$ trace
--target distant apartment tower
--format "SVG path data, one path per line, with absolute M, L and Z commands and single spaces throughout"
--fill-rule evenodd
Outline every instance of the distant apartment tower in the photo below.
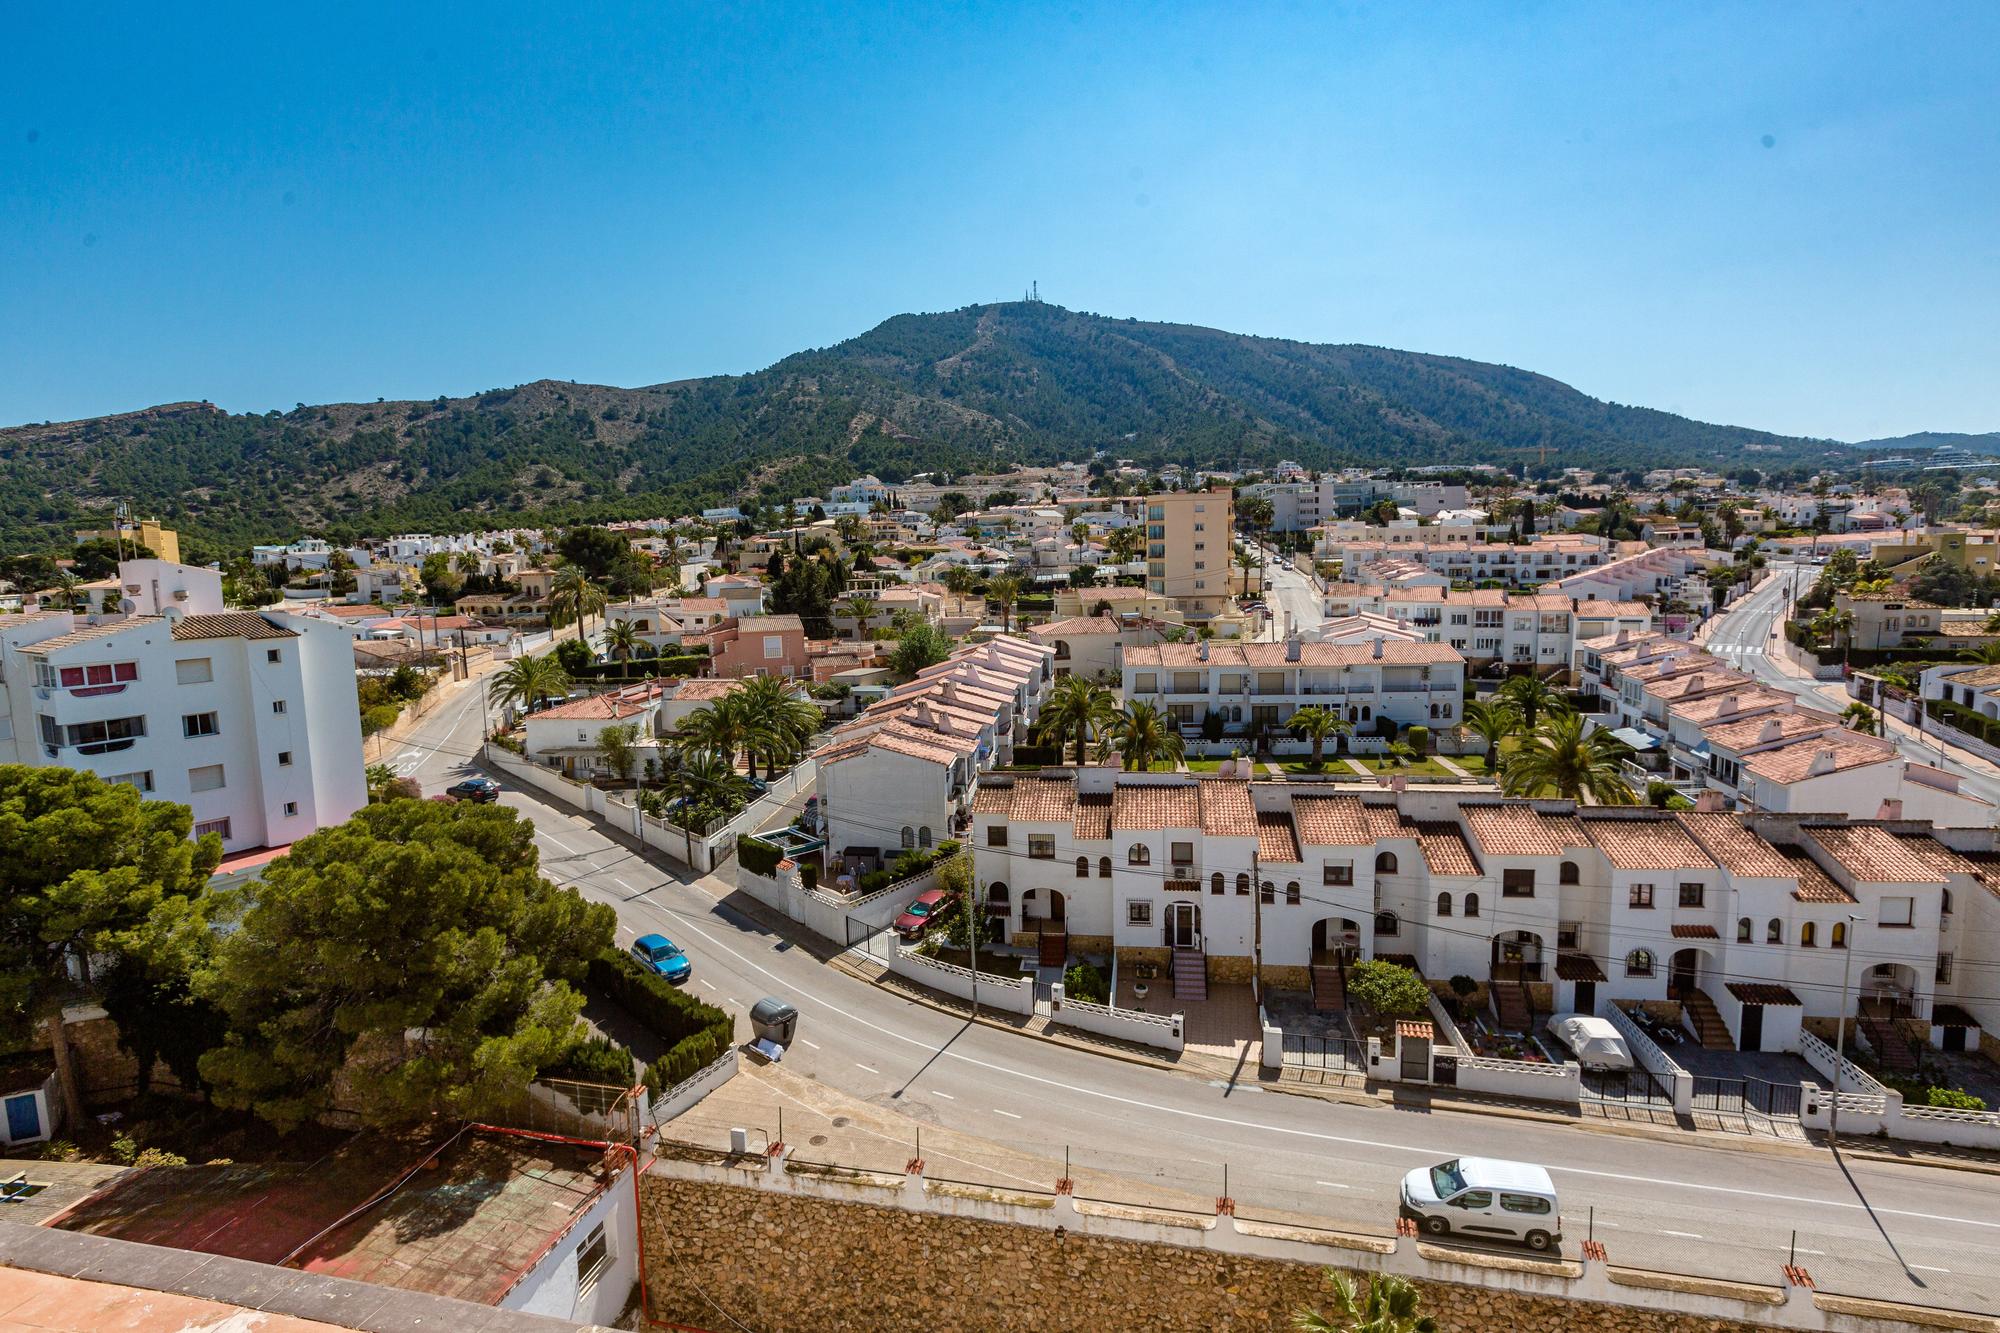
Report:
M 1233 519 L 1232 491 L 1226 487 L 1212 490 L 1154 494 L 1145 499 L 1147 590 L 1167 597 L 1188 620 L 1204 621 L 1230 608 L 1231 539 Z
M 96 540 L 129 543 L 136 547 L 143 547 L 159 560 L 172 564 L 180 563 L 179 537 L 175 530 L 163 527 L 157 519 L 119 519 L 109 529 L 79 530 L 73 534 L 77 545 Z M 125 554 L 137 557 L 140 551 L 130 548 Z

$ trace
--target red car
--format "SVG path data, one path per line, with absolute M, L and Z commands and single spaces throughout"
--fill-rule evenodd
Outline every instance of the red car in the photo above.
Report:
M 921 934 L 933 917 L 939 913 L 950 895 L 943 889 L 936 889 L 920 894 L 894 922 L 893 927 L 899 936 L 907 940 Z

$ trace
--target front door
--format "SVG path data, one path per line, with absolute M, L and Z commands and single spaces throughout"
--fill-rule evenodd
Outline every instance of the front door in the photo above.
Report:
M 1752 1052 L 1761 1050 L 1761 1038 L 1764 1010 L 1764 1006 L 1760 1004 L 1744 1004 L 1742 1011 L 1739 1050 Z
M 42 1130 L 36 1095 L 31 1092 L 8 1098 L 6 1105 L 7 1132 L 10 1141 L 19 1142 L 40 1137 Z
M 1184 903 L 1173 903 L 1169 909 L 1169 943 L 1173 949 L 1195 949 L 1200 947 L 1199 918 L 1199 909 L 1195 904 Z
M 1596 1016 L 1595 981 L 1581 981 L 1575 983 L 1575 1012 L 1588 1016 Z
M 1942 1030 L 1942 1049 L 1947 1052 L 1961 1052 L 1966 1051 L 1967 1029 L 1960 1027 L 1947 1027 Z
M 1670 980 L 1670 996 L 1681 998 L 1696 989 L 1697 954 L 1694 950 L 1686 949 L 1677 953 L 1673 959 Z

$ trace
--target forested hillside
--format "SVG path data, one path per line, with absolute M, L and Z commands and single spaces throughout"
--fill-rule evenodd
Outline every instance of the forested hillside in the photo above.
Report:
M 1508 367 L 1366 346 L 1309 344 L 1083 314 L 1044 304 L 1013 303 L 894 318 L 847 343 L 791 356 L 762 372 L 624 389 L 543 381 L 468 398 L 300 407 L 285 413 L 234 416 L 195 402 L 87 421 L 0 429 L 0 550 L 59 547 L 70 527 L 122 499 L 171 521 L 211 553 L 312 531 L 341 535 L 488 525 L 517 518 L 561 522 L 673 513 L 747 494 L 787 500 L 869 470 L 893 482 L 917 473 L 1079 457 L 1100 448 L 1147 460 L 1253 468 L 1286 456 L 1315 467 L 1476 461 L 1560 465 L 1811 464 L 1842 448 L 1599 401 L 1548 378 Z

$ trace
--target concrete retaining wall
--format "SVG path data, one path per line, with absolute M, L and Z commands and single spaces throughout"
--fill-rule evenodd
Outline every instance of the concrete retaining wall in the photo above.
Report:
M 1178 1052 L 1184 1049 L 1184 1020 L 1181 1014 L 1162 1015 L 1130 1010 L 1116 1010 L 1104 1005 L 1067 999 L 1062 985 L 1053 986 L 1050 1019 L 1052 1023 L 1118 1039 Z
M 1458 1058 L 1457 1085 L 1462 1090 L 1569 1104 L 1579 1104 L 1581 1094 L 1580 1067 L 1574 1064 L 1543 1064 L 1476 1056 Z

